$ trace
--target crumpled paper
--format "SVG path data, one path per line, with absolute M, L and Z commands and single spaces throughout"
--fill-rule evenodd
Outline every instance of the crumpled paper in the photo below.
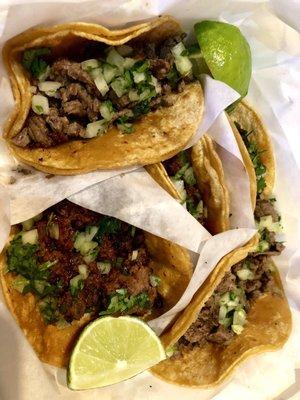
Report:
M 187 288 L 179 302 L 165 314 L 151 322 L 150 325 L 159 335 L 178 313 L 185 308 L 198 288 L 202 284 L 221 258 L 235 248 L 244 244 L 255 234 L 255 229 L 237 229 L 228 231 L 213 237 L 176 201 L 166 192 L 157 186 L 154 180 L 142 170 L 137 170 L 128 174 L 120 175 L 86 189 L 70 197 L 69 200 L 91 210 L 116 217 L 138 227 L 145 229 L 150 232 L 179 244 L 194 252 L 200 253 L 193 275 Z
M 92 2 L 76 4 L 76 10 L 82 15 L 88 11 L 90 22 L 101 11 L 100 21 L 108 25 L 120 25 L 130 19 L 136 20 L 161 13 L 169 13 L 174 15 L 190 28 L 195 21 L 206 18 L 221 18 L 240 24 L 252 46 L 255 66 L 259 65 L 258 60 L 269 60 L 269 65 L 255 70 L 249 99 L 262 115 L 277 143 L 275 150 L 279 162 L 277 194 L 281 211 L 286 211 L 283 221 L 288 239 L 293 237 L 293 241 L 288 243 L 288 248 L 281 258 L 282 272 L 287 272 L 286 289 L 290 297 L 290 304 L 294 307 L 296 302 L 295 291 L 291 291 L 291 285 L 296 288 L 299 277 L 296 269 L 297 255 L 290 258 L 299 242 L 299 232 L 294 229 L 300 222 L 295 205 L 299 203 L 300 197 L 295 187 L 295 182 L 299 182 L 299 173 L 285 136 L 292 133 L 291 115 L 289 109 L 291 104 L 295 110 L 296 93 L 293 81 L 288 72 L 292 65 L 295 72 L 297 60 L 287 43 L 299 43 L 299 36 L 288 27 L 254 1 L 245 3 L 241 1 L 220 1 L 210 2 L 205 0 L 200 3 L 192 0 L 182 1 L 173 0 L 162 2 L 156 1 L 146 2 L 134 1 L 113 1 Z M 48 381 L 44 379 L 45 374 L 21 334 L 16 340 L 17 346 L 11 346 L 16 353 L 10 354 L 1 350 L 2 359 L 1 394 L 6 399 L 63 398 L 82 399 L 105 398 L 159 399 L 167 397 L 190 399 L 203 398 L 212 398 L 225 400 L 233 396 L 237 397 L 261 399 L 273 398 L 292 383 L 294 379 L 293 368 L 298 354 L 299 332 L 295 329 L 290 339 L 283 349 L 275 353 L 269 353 L 254 357 L 243 364 L 235 374 L 221 387 L 210 390 L 201 390 L 182 388 L 164 383 L 146 372 L 133 379 L 104 389 L 78 393 L 72 393 L 63 386 L 55 386 L 52 374 Z M 40 5 L 36 4 L 30 18 L 23 18 L 28 15 L 21 6 L 14 7 L 14 25 L 20 27 L 15 21 L 18 17 L 28 28 L 41 18 L 54 23 L 52 16 L 57 9 L 57 4 Z M 59 17 L 55 12 L 55 22 L 63 21 L 73 7 L 68 2 L 59 4 Z M 3 335 L 14 335 L 16 326 L 7 324 L 7 330 L 3 330 Z M 270 36 L 269 32 L 275 22 L 281 29 L 275 29 Z M 58 384 L 65 383 L 59 374 L 56 379 Z M 6 315 L 7 311 L 2 306 L 1 317 Z M 280 103 L 289 106 L 283 110 L 279 107 Z M 9 363 L 12 367 L 9 372 L 4 367 Z M 276 77 L 280 71 L 280 85 Z M 279 87 L 275 94 L 272 87 Z M 7 348 L 7 340 L 1 342 Z M 35 378 L 41 376 L 41 383 Z M 290 127 L 287 133 L 285 126 Z M 291 268 L 287 270 L 290 262 Z M 295 320 L 298 315 L 294 313 Z
M 3 140 L 0 143 L 0 182 L 6 184 L 8 189 L 11 200 L 11 220 L 12 224 L 18 223 L 39 213 L 46 208 L 79 191 L 94 184 L 135 169 L 134 167 L 120 170 L 92 172 L 84 175 L 72 176 L 54 176 L 40 172 L 26 166 L 20 165 L 9 153 L 6 145 Z M 208 76 L 204 76 L 202 82 L 205 95 L 205 109 L 203 121 L 193 139 L 186 147 L 189 147 L 197 141 L 207 130 L 223 109 L 236 100 L 238 96 L 236 92 L 221 82 L 214 80 Z M 237 193 L 245 198 L 249 197 L 249 189 L 245 186 L 242 191 Z M 235 215 L 240 215 L 242 211 L 241 202 L 238 202 Z M 8 115 L 0 112 L 0 123 L 3 123 Z M 229 127 L 227 134 L 232 137 L 232 141 L 234 141 L 233 133 Z M 1 96 L 5 98 L 7 90 L 0 90 Z M 220 135 L 219 142 L 223 146 L 223 140 Z M 241 180 L 248 177 L 244 174 Z M 224 147 L 227 143 L 224 139 Z M 239 227 L 245 227 L 242 223 Z M 214 101 L 217 97 L 218 101 Z

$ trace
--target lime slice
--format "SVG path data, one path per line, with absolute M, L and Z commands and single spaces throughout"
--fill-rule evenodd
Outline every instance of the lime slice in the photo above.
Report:
M 165 352 L 160 340 L 147 324 L 137 318 L 125 316 L 116 318 L 108 316 L 95 320 L 86 327 L 81 334 L 73 350 L 70 361 L 68 372 L 68 384 L 69 388 L 74 390 L 89 389 L 100 387 L 116 383 L 132 377 L 137 374 L 151 367 L 166 358 Z
M 240 31 L 236 26 L 222 22 L 212 21 L 203 21 L 195 24 L 194 29 L 202 54 L 209 69 L 213 77 L 218 80 L 223 81 L 237 91 L 243 97 L 247 94 L 252 70 L 251 51 L 248 43 Z

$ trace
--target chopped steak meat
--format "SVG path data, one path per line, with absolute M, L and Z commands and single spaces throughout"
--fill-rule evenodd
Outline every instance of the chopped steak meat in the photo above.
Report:
M 220 298 L 226 293 L 234 293 L 237 289 L 243 292 L 245 297 L 241 300 L 241 305 L 247 313 L 249 309 L 252 301 L 268 292 L 274 295 L 280 294 L 276 285 L 274 277 L 270 269 L 270 257 L 260 255 L 258 256 L 248 256 L 246 260 L 247 267 L 253 274 L 252 279 L 242 280 L 238 277 L 238 272 L 245 267 L 245 260 L 238 263 L 228 272 L 224 276 L 224 277 L 215 290 L 213 294 L 206 302 L 198 315 L 197 319 L 190 327 L 179 342 L 179 351 L 184 347 L 202 346 L 209 341 L 221 345 L 227 345 L 234 337 L 234 332 L 229 328 L 227 328 L 219 323 Z
M 269 200 L 264 199 L 260 199 L 258 198 L 256 203 L 255 214 L 255 218 L 259 219 L 259 218 L 270 215 L 272 216 L 272 220 L 276 223 L 279 219 L 279 215 L 274 206 L 274 202 Z
M 156 78 L 160 80 L 166 78 L 166 77 L 170 71 L 173 65 L 173 60 L 155 58 L 150 60 L 150 68 L 153 74 Z
M 185 172 L 192 167 L 190 156 L 190 152 L 186 150 L 176 155 L 170 159 L 163 162 L 163 164 L 166 169 L 167 173 L 170 177 L 176 181 L 182 181 L 184 185 L 184 189 L 186 194 L 186 198 L 185 201 L 187 210 L 197 219 L 200 223 L 205 225 L 206 212 L 201 199 L 202 198 L 201 194 L 200 189 L 193 171 L 189 175 L 188 180 L 185 176 Z
M 183 158 L 182 158 L 177 155 L 163 162 L 164 167 L 165 167 L 167 172 L 170 177 L 175 176 L 184 165 L 184 161 Z
M 28 131 L 29 135 L 33 141 L 33 142 L 38 143 L 44 146 L 44 147 L 48 147 L 52 145 L 54 143 L 53 142 L 49 134 L 49 130 L 46 124 L 46 122 L 42 116 L 33 115 L 29 118 L 28 123 Z
M 50 77 L 53 81 L 57 81 L 66 84 L 69 80 L 74 81 L 78 81 L 83 83 L 87 85 L 87 87 L 94 89 L 95 85 L 93 80 L 88 73 L 81 68 L 81 64 L 76 62 L 71 61 L 66 59 L 62 59 L 53 63 L 51 70 Z
M 31 141 L 29 134 L 28 128 L 24 128 L 24 129 L 17 134 L 17 135 L 12 138 L 12 142 L 16 145 L 20 147 L 27 147 L 28 145 Z
M 79 319 L 86 313 L 91 313 L 95 316 L 109 309 L 109 312 L 117 315 L 122 313 L 143 316 L 148 313 L 150 309 L 161 304 L 156 288 L 152 286 L 150 278 L 153 272 L 150 266 L 150 260 L 143 233 L 137 229 L 132 235 L 132 227 L 125 223 L 83 208 L 65 200 L 43 212 L 42 218 L 33 223 L 38 232 L 38 246 L 36 250 L 37 264 L 45 266 L 50 262 L 44 284 L 51 288 L 50 294 L 51 299 L 55 301 L 57 313 L 68 322 Z M 83 243 L 96 243 L 97 247 L 93 259 L 86 259 L 87 254 L 85 250 L 75 247 L 75 241 L 81 235 L 85 235 L 97 226 L 97 230 L 92 238 L 86 239 L 82 236 Z M 110 303 L 112 296 L 117 296 L 119 290 L 133 302 L 131 306 L 126 306 L 126 301 L 121 308 L 110 311 Z M 101 265 L 109 265 L 109 270 L 101 271 Z M 53 225 L 57 228 L 57 235 L 52 235 Z M 142 302 L 132 300 L 142 295 Z M 85 274 L 81 275 L 80 268 L 84 268 Z M 133 260 L 133 252 L 136 254 Z M 50 295 L 46 292 L 46 298 Z
M 84 137 L 86 131 L 84 127 L 79 123 L 77 122 L 72 122 L 66 127 L 65 131 L 68 136 L 75 137 Z
M 63 106 L 63 111 L 68 115 L 72 115 L 80 117 L 82 117 L 86 115 L 86 111 L 84 108 L 82 103 L 78 100 L 73 100 L 71 101 L 70 101 L 63 103 L 62 108 Z
M 88 124 L 103 119 L 100 109 L 101 104 L 110 100 L 112 109 L 111 118 L 108 118 L 104 129 L 109 129 L 113 123 L 123 132 L 122 124 L 131 124 L 148 112 L 153 111 L 160 107 L 170 107 L 176 102 L 179 92 L 184 90 L 186 82 L 193 79 L 192 74 L 182 77 L 176 69 L 172 48 L 183 39 L 184 35 L 178 35 L 167 39 L 159 43 L 133 43 L 131 58 L 135 59 L 135 64 L 131 66 L 125 66 L 124 74 L 117 65 L 113 66 L 118 70 L 116 75 L 111 78 L 106 76 L 104 70 L 94 71 L 94 67 L 89 70 L 79 61 L 89 61 L 81 58 L 89 53 L 88 48 L 90 47 L 92 58 L 103 60 L 109 52 L 103 45 L 97 46 L 92 43 L 86 46 L 86 50 L 75 55 L 76 60 L 66 58 L 54 59 L 49 67 L 48 81 L 61 84 L 57 90 L 41 91 L 38 79 L 31 70 L 31 85 L 35 85 L 35 94 L 48 98 L 41 103 L 49 102 L 49 108 L 38 105 L 43 110 L 37 116 L 31 111 L 28 116 L 23 128 L 11 141 L 19 147 L 46 148 L 61 144 L 71 140 L 92 137 L 87 134 Z M 148 78 L 144 81 L 135 81 L 134 76 L 138 68 L 142 68 L 142 72 Z M 120 85 L 116 88 L 112 85 L 121 79 Z M 48 63 L 51 57 L 44 62 Z M 133 97 L 129 96 L 130 90 Z

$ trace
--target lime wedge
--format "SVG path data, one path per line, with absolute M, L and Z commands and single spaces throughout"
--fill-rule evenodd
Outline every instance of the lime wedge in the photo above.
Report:
M 151 367 L 166 358 L 165 352 L 160 340 L 147 324 L 137 318 L 125 316 L 116 318 L 108 316 L 97 319 L 88 325 L 81 334 L 73 350 L 69 364 L 68 375 L 68 385 L 70 389 L 76 390 L 97 388 L 120 382 L 133 376 Z
M 243 97 L 247 94 L 252 70 L 251 51 L 248 43 L 240 31 L 236 26 L 222 22 L 212 21 L 203 21 L 195 24 L 194 28 L 196 37 L 200 46 L 201 52 L 212 75 L 216 79 L 224 82 L 233 88 Z

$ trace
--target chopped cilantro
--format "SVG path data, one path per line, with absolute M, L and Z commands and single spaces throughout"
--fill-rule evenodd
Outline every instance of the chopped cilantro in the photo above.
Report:
M 149 101 L 145 101 L 147 100 L 140 102 L 139 103 L 135 105 L 134 109 L 133 107 L 134 118 L 137 118 L 143 115 L 148 113 L 150 110 Z
M 56 300 L 52 297 L 46 297 L 40 302 L 39 307 L 44 320 L 46 324 L 50 324 L 55 322 L 59 320 L 59 314 L 57 310 L 57 305 Z
M 236 122 L 234 122 L 239 132 L 248 151 L 254 167 L 256 176 L 257 184 L 257 194 L 261 194 L 266 186 L 265 177 L 266 170 L 266 166 L 262 162 L 261 155 L 264 151 L 258 149 L 257 144 L 248 137 L 254 132 L 250 131 L 249 132 L 244 129 Z
M 127 293 L 127 289 L 122 288 L 115 291 L 117 292 L 111 294 L 109 304 L 107 310 L 99 313 L 99 315 L 106 315 L 120 313 L 131 310 L 135 307 L 148 308 L 150 307 L 150 300 L 148 294 L 144 292 L 140 293 L 137 295 L 130 295 Z
M 22 293 L 24 294 L 30 292 L 34 293 L 40 297 L 43 297 L 55 291 L 56 287 L 47 282 L 49 275 L 49 270 L 57 261 L 51 262 L 49 261 L 38 265 L 36 253 L 38 249 L 38 245 L 27 244 L 29 243 L 23 244 L 20 234 L 15 236 L 7 250 L 7 257 L 8 271 L 12 272 L 21 276 L 28 280 L 28 284 L 24 286 Z
M 144 72 L 148 70 L 150 66 L 150 64 L 149 60 L 140 60 L 134 63 L 132 70 L 140 73 Z
M 50 49 L 48 48 L 36 48 L 38 49 L 33 49 L 25 51 L 23 54 L 22 63 L 23 65 L 33 76 L 37 78 L 46 71 L 46 70 L 48 66 L 47 64 L 41 57 L 50 53 Z
M 120 232 L 121 230 L 121 221 L 115 218 L 107 216 L 104 216 L 101 220 L 98 227 L 98 230 L 94 238 L 99 244 L 102 240 L 102 236 L 106 234 L 115 234 Z
M 172 89 L 176 88 L 177 84 L 178 80 L 179 82 L 180 77 L 175 67 L 174 65 L 167 75 L 167 79 L 168 79 L 170 86 L 171 84 Z

